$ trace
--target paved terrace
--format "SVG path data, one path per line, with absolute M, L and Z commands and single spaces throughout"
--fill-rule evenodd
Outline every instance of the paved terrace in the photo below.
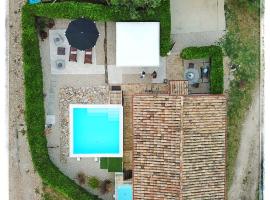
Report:
M 49 40 L 47 39 L 43 42 L 45 43 L 49 42 L 49 45 L 44 46 L 45 50 L 44 51 L 45 56 L 47 59 L 43 62 L 50 62 L 52 74 L 79 74 L 100 75 L 104 75 L 110 84 L 145 83 L 162 83 L 165 78 L 166 80 L 166 63 L 167 65 L 166 58 L 160 56 L 160 65 L 157 67 L 145 67 L 143 68 L 139 66 L 127 67 L 116 67 L 116 22 L 95 22 L 100 35 L 97 41 L 96 45 L 93 49 L 93 64 L 84 64 L 84 51 L 77 51 L 77 62 L 69 62 L 69 55 L 70 47 L 67 40 L 65 36 L 65 32 L 70 20 L 56 20 L 55 25 L 49 32 Z M 60 36 L 63 40 L 62 44 L 57 46 L 54 41 L 55 36 Z M 65 47 L 65 55 L 57 55 L 57 47 Z M 61 61 L 65 63 L 65 67 L 60 69 L 56 67 L 56 61 Z M 144 79 L 139 78 L 142 71 L 146 71 L 146 75 Z M 157 72 L 157 78 L 151 78 L 151 73 L 155 71 Z M 107 65 L 105 62 L 105 58 L 107 58 Z M 105 34 L 105 30 L 107 30 L 107 34 Z
M 171 96 L 167 94 L 161 95 L 136 95 L 133 99 L 133 122 L 134 126 L 133 141 L 133 184 L 134 200 L 142 199 L 147 200 L 174 199 L 225 199 L 226 191 L 225 179 L 226 175 L 226 166 L 225 162 L 226 156 L 226 101 L 225 97 L 221 95 L 189 96 Z

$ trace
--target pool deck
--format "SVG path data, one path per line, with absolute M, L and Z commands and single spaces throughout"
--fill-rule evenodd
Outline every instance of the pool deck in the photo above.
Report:
M 72 179 L 76 181 L 75 177 L 79 172 L 83 172 L 86 176 L 95 176 L 102 180 L 109 179 L 114 185 L 114 173 L 110 173 L 106 170 L 101 170 L 98 162 L 96 162 L 94 158 L 84 158 L 79 161 L 75 158 L 71 158 L 67 157 L 68 146 L 67 145 L 66 135 L 62 133 L 61 123 L 65 124 L 66 118 L 64 118 L 61 109 L 60 99 L 63 92 L 69 95 L 65 102 L 63 100 L 62 105 L 68 102 L 81 103 L 87 103 L 88 99 L 93 100 L 91 102 L 108 103 L 108 96 L 106 96 L 108 90 L 108 86 L 105 86 L 105 76 L 96 74 L 52 74 L 51 70 L 49 50 L 49 40 L 40 41 L 40 49 L 42 57 L 44 91 L 45 101 L 45 109 L 46 115 L 55 115 L 55 123 L 52 128 L 46 130 L 47 136 L 49 155 L 52 161 L 61 171 Z M 92 193 L 99 195 L 100 198 L 107 200 L 113 200 L 113 191 L 102 196 L 99 191 L 90 189 L 84 185 L 83 187 Z M 80 91 L 76 93 L 72 92 L 72 88 L 76 88 Z M 80 96 L 80 101 L 75 100 Z M 84 89 L 85 87 L 90 89 Z M 60 23 L 59 25 L 61 29 Z

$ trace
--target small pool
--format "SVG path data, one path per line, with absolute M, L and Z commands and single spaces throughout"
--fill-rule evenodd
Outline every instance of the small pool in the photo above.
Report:
M 117 200 L 130 200 L 134 199 L 132 197 L 132 186 L 128 184 L 123 184 L 125 185 L 119 185 L 117 188 Z
M 122 105 L 98 105 L 76 104 L 70 104 L 70 157 L 122 157 L 123 153 L 123 109 Z
M 32 4 L 41 3 L 41 0 L 28 0 L 29 4 Z

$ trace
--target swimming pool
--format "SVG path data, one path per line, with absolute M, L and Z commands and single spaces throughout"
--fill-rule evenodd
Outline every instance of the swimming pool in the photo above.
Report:
M 29 4 L 32 4 L 41 3 L 41 0 L 28 0 Z
M 130 200 L 134 199 L 132 197 L 132 186 L 128 184 L 122 184 L 124 185 L 119 185 L 117 188 L 117 200 Z
M 123 109 L 122 105 L 100 105 L 78 104 L 71 104 L 70 107 L 70 157 L 122 157 L 123 153 Z

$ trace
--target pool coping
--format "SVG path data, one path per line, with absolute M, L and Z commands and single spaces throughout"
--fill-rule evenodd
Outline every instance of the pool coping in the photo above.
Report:
M 123 106 L 120 104 L 69 104 L 69 133 L 70 131 L 69 137 L 70 141 L 69 142 L 69 157 L 79 158 L 82 157 L 123 157 Z M 73 144 L 72 140 L 73 142 L 73 109 L 75 108 L 118 108 L 119 110 L 119 153 L 115 154 L 74 154 L 73 151 L 74 149 Z

